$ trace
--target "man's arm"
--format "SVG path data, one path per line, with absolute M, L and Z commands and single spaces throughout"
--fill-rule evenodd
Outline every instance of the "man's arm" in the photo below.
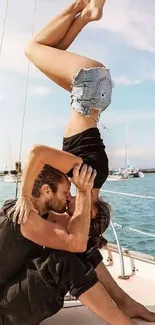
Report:
M 37 145 L 32 148 L 32 149 L 29 154 L 28 157 L 24 170 L 22 177 L 21 192 L 21 196 L 26 197 L 30 197 L 32 193 L 34 182 L 38 175 L 40 171 L 41 171 L 45 164 L 51 165 L 52 167 L 57 169 L 66 174 L 73 168 L 74 168 L 76 164 L 81 163 L 83 162 L 81 158 L 73 155 L 67 152 L 46 146 L 42 145 Z
M 21 224 L 21 232 L 23 236 L 32 241 L 42 246 L 45 246 L 50 248 L 67 250 L 74 252 L 82 252 L 86 250 L 88 238 L 90 224 L 91 196 L 91 190 L 93 186 L 95 177 L 96 177 L 96 172 L 92 173 L 92 169 L 90 166 L 87 170 L 87 165 L 84 165 L 79 175 L 80 166 L 78 166 L 74 169 L 73 176 L 74 182 L 78 187 L 77 191 L 75 211 L 73 215 L 66 228 L 58 224 L 52 223 L 43 219 L 36 212 L 32 211 L 31 212 L 26 224 Z

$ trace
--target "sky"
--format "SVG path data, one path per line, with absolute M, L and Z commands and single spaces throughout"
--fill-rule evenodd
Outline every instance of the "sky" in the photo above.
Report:
M 129 162 L 133 167 L 146 168 L 155 168 L 155 87 L 155 0 L 145 0 L 107 0 L 103 17 L 100 21 L 91 23 L 83 30 L 70 48 L 70 51 L 93 58 L 100 61 L 110 69 L 115 86 L 113 90 L 112 103 L 102 115 L 99 125 L 100 131 L 105 143 L 110 162 L 110 168 L 125 167 L 126 127 L 128 132 L 128 144 Z M 28 60 L 24 57 L 24 46 L 31 37 L 32 31 L 34 4 L 34 0 L 23 1 L 19 0 L 9 0 L 7 14 L 2 51 L 0 59 L 0 170 L 5 170 L 6 159 L 11 169 L 16 159 L 18 161 L 21 136 L 21 128 L 24 109 L 25 92 L 27 79 Z M 60 148 L 64 131 L 70 114 L 69 94 L 53 83 L 31 64 L 28 85 L 22 149 L 22 163 L 24 163 L 28 153 L 33 144 L 44 144 Z M 71 1 L 65 0 L 37 0 L 34 25 L 34 31 L 38 30 L 65 7 Z M 0 31 L 2 31 L 4 16 L 5 0 L 0 0 Z

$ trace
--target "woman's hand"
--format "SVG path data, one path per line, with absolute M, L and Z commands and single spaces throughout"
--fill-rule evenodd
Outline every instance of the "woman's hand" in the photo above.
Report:
M 92 168 L 92 167 L 85 164 L 84 164 L 81 169 L 81 164 L 77 164 L 74 168 L 73 173 L 73 177 L 71 180 L 72 182 L 77 188 L 80 192 L 84 192 L 91 191 L 92 187 L 93 189 L 94 181 L 97 174 L 95 169 L 94 171 Z
M 14 223 L 17 222 L 19 224 L 23 223 L 24 225 L 27 222 L 28 218 L 29 215 L 31 211 L 34 211 L 38 213 L 38 212 L 35 208 L 30 197 L 27 197 L 21 196 L 17 201 L 14 207 L 9 211 L 8 215 L 11 216 L 13 213 L 12 219 Z

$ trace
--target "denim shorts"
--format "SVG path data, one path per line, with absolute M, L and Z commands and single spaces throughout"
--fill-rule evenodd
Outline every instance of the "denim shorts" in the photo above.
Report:
M 85 116 L 90 116 L 90 112 L 92 108 L 99 109 L 99 115 L 110 105 L 111 101 L 112 92 L 113 84 L 110 73 L 109 69 L 102 67 L 96 67 L 98 68 L 82 69 L 76 74 L 72 84 L 71 99 L 71 107 L 78 113 Z

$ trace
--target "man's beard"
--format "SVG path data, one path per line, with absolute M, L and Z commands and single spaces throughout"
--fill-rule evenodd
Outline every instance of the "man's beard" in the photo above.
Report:
M 62 203 L 61 205 L 59 201 L 55 199 L 56 200 L 51 200 L 46 202 L 45 205 L 46 212 L 47 211 L 53 211 L 59 213 L 65 213 L 66 211 L 66 203 L 63 207 Z

